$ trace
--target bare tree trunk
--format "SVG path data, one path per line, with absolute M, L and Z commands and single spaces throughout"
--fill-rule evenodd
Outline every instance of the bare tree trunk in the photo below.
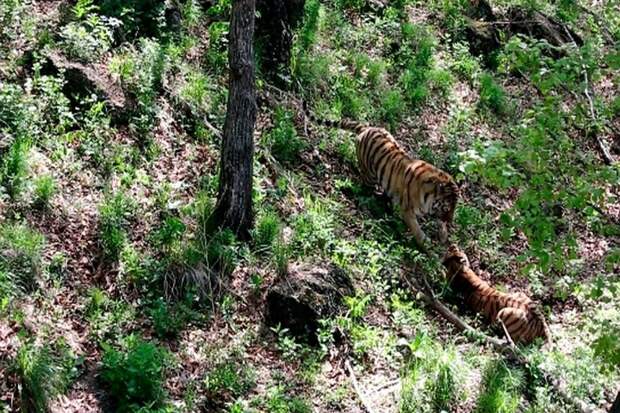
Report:
M 256 97 L 254 71 L 253 41 L 255 12 L 255 0 L 233 0 L 229 40 L 229 91 L 226 116 L 222 140 L 218 200 L 214 213 L 209 219 L 208 228 L 222 227 L 231 229 L 241 239 L 248 239 L 253 223 L 252 196 L 253 158 L 254 147 L 253 134 L 256 117 Z
M 620 391 L 619 391 L 613 404 L 609 411 L 609 413 L 620 413 Z

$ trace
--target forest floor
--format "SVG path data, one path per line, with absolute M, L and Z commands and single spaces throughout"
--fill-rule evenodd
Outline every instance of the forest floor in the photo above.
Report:
M 0 0 L 0 411 L 102 412 L 106 411 L 261 412 L 554 412 L 576 411 L 541 374 L 563 379 L 568 394 L 600 411 L 609 409 L 620 387 L 620 10 L 610 2 L 502 1 L 492 5 L 498 21 L 514 7 L 547 16 L 578 38 L 558 46 L 539 36 L 506 32 L 493 41 L 472 35 L 473 6 L 463 1 L 413 1 L 307 0 L 303 21 L 296 31 L 290 75 L 278 80 L 282 94 L 267 82 L 257 42 L 259 112 L 255 131 L 254 194 L 256 225 L 251 243 L 238 242 L 230 233 L 204 234 L 202 228 L 216 201 L 220 137 L 226 109 L 228 1 L 128 2 L 124 9 L 114 1 L 64 1 Z M 450 240 L 465 250 L 475 271 L 501 291 L 522 292 L 541 303 L 554 341 L 518 347 L 529 365 L 514 364 L 484 342 L 472 341 L 425 305 L 403 279 L 427 277 L 440 300 L 476 329 L 501 338 L 500 332 L 465 308 L 447 284 L 441 262 L 446 247 L 435 242 L 428 253 L 421 253 L 395 209 L 358 178 L 354 134 L 307 123 L 299 104 L 304 99 L 316 115 L 330 119 L 350 118 L 386 127 L 409 152 L 453 174 L 462 191 Z M 305 262 L 324 267 L 333 262 L 353 279 L 355 295 L 345 298 L 342 312 L 321 321 L 318 347 L 302 343 L 282 329 L 265 326 L 266 295 L 290 265 Z M 209 288 L 214 273 L 223 279 L 216 299 Z M 611 152 L 612 164 L 604 162 L 596 137 Z M 432 239 L 437 239 L 434 221 L 422 224 Z M 335 339 L 335 332 L 345 336 L 346 350 Z

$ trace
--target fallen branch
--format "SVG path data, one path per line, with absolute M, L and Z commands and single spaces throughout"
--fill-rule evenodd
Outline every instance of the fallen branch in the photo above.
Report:
M 458 329 L 467 333 L 466 337 L 470 338 L 481 339 L 491 345 L 502 354 L 525 367 L 529 364 L 528 360 L 522 355 L 516 347 L 511 347 L 508 342 L 492 337 L 480 332 L 461 319 L 438 300 L 434 296 L 433 291 L 427 291 L 414 280 L 411 280 L 404 275 L 403 279 L 413 290 L 417 291 L 417 296 L 430 306 Z M 574 406 L 582 413 L 596 413 L 603 411 L 593 407 L 581 400 L 575 398 L 569 395 L 566 389 L 566 384 L 561 380 L 551 376 L 547 373 L 541 370 L 544 378 L 547 382 L 551 383 L 556 392 L 568 403 Z
M 353 370 L 348 359 L 344 362 L 344 366 L 348 374 L 351 381 L 353 387 L 362 405 L 367 413 L 374 413 L 374 410 L 370 406 L 360 388 Z
M 589 105 L 590 115 L 592 124 L 596 124 L 596 115 L 592 98 L 589 91 L 589 83 L 588 79 L 587 70 L 584 68 L 583 72 L 585 85 L 584 89 L 584 93 L 588 101 Z M 598 133 L 594 133 L 597 144 L 605 162 L 608 165 L 613 164 L 614 160 L 611 154 L 602 141 Z

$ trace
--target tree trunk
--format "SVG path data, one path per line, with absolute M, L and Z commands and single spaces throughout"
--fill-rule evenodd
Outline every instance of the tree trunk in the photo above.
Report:
M 305 0 L 257 0 L 257 8 L 260 13 L 256 29 L 256 37 L 262 53 L 263 60 L 262 69 L 264 73 L 277 83 L 283 83 L 278 75 L 287 76 L 289 72 L 289 65 L 293 40 L 293 31 L 302 20 L 304 10 Z
M 256 117 L 256 112 L 253 43 L 255 12 L 255 0 L 233 0 L 229 40 L 229 93 L 221 149 L 221 155 L 218 200 L 214 213 L 209 219 L 208 228 L 222 227 L 231 229 L 241 239 L 248 239 L 253 223 L 252 196 L 253 161 L 253 134 Z
M 620 391 L 619 391 L 616 397 L 615 401 L 609 411 L 609 413 L 620 413 Z

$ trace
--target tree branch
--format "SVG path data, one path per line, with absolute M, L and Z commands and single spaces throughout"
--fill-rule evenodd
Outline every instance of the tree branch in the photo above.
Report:
M 348 374 L 351 381 L 353 387 L 362 405 L 367 413 L 375 413 L 371 406 L 368 403 L 358 384 L 354 371 L 351 366 L 349 360 L 347 359 L 344 364 L 344 366 Z

